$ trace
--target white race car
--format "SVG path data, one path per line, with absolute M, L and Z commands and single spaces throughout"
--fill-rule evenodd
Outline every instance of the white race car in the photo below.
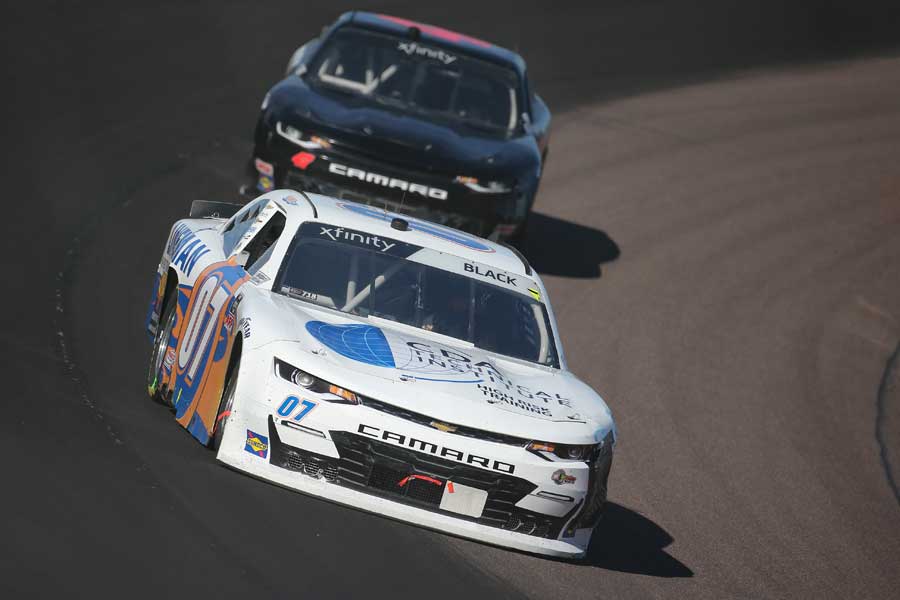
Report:
M 148 377 L 150 396 L 173 407 L 178 422 L 230 467 L 304 493 L 464 537 L 535 553 L 574 558 L 584 554 L 604 504 L 616 433 L 608 407 L 596 393 L 568 371 L 543 282 L 517 251 L 455 230 L 346 201 L 288 190 L 268 192 L 242 207 L 195 201 L 191 217 L 174 224 L 159 265 L 147 325 L 154 342 Z

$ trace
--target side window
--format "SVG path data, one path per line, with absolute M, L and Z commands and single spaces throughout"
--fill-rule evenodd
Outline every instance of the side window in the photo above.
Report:
M 257 233 L 244 249 L 248 256 L 246 264 L 246 268 L 250 274 L 254 274 L 267 262 L 274 248 L 275 244 L 284 230 L 286 219 L 284 214 L 280 212 L 275 212 L 269 220 Z
M 254 222 L 260 211 L 264 201 L 260 200 L 256 200 L 237 213 L 227 224 L 223 232 L 223 249 L 226 256 L 230 255 L 237 243 Z

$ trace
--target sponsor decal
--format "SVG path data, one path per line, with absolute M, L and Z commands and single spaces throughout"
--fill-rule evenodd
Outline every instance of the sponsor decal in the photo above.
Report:
M 302 289 L 289 286 L 282 286 L 280 291 L 284 294 L 303 299 L 313 301 L 317 300 L 318 296 L 317 294 Z
M 400 379 L 465 384 L 476 384 L 489 404 L 502 404 L 526 413 L 550 417 L 554 417 L 554 407 L 561 406 L 571 409 L 571 400 L 556 393 L 533 389 L 515 382 L 487 360 L 478 361 L 462 351 L 420 341 L 405 341 L 393 335 L 387 336 L 383 330 L 368 324 L 331 324 L 320 321 L 309 321 L 305 326 L 310 335 L 327 348 L 351 360 L 376 367 L 395 369 L 401 372 Z M 430 426 L 441 429 L 437 422 L 432 422 Z
M 419 44 L 415 42 L 406 42 L 400 41 L 397 47 L 398 50 L 410 56 L 420 56 L 440 61 L 447 66 L 457 60 L 457 57 L 442 50 L 430 48 Z
M 178 266 L 189 278 L 194 267 L 199 259 L 210 252 L 209 248 L 205 245 L 187 225 L 183 224 L 179 224 L 175 228 L 166 247 L 166 255 L 172 258 L 171 263 Z
M 550 417 L 553 416 L 551 410 L 546 406 L 515 397 L 511 394 L 482 384 L 478 384 L 478 388 L 486 396 L 488 404 L 494 404 L 503 403 L 519 409 L 523 411 Z
M 262 160 L 263 159 L 256 158 L 254 162 L 256 170 L 259 174 L 271 177 L 274 175 L 274 168 L 272 164 Z
M 317 340 L 329 349 L 355 361 L 374 366 L 396 369 L 406 373 L 408 379 L 454 383 L 477 383 L 488 382 L 499 388 L 516 393 L 527 399 L 539 399 L 547 403 L 554 397 L 545 392 L 533 392 L 526 387 L 515 384 L 488 361 L 478 361 L 462 351 L 420 341 L 405 341 L 392 336 L 390 341 L 381 329 L 368 324 L 331 324 L 320 321 L 311 321 L 306 324 L 307 331 Z
M 298 199 L 294 196 L 286 196 L 281 199 L 285 202 L 290 205 L 295 206 L 299 203 Z
M 248 429 L 246 432 L 247 436 L 246 438 L 245 451 L 262 458 L 266 458 L 268 451 L 268 437 L 256 433 Z
M 410 229 L 460 245 L 476 251 L 492 253 L 496 251 L 483 240 L 460 231 L 432 223 L 415 219 L 405 215 L 401 217 L 408 222 Z M 390 223 L 392 219 L 401 216 L 368 206 L 354 203 L 338 203 L 340 207 L 365 216 Z
M 229 307 L 228 314 L 232 316 L 235 316 L 239 305 L 243 298 L 243 292 L 239 292 L 234 298 Z
M 226 315 L 224 322 L 224 327 L 229 335 L 232 333 L 234 326 L 234 315 L 230 313 Z
M 489 278 L 499 282 L 514 286 L 517 286 L 516 279 L 517 278 L 511 277 L 506 273 L 501 271 L 495 271 L 490 269 L 486 269 L 474 264 L 468 263 L 464 263 L 464 269 L 466 272 L 473 273 L 482 277 Z
M 539 290 L 535 288 L 528 288 L 528 291 L 536 301 L 540 301 L 541 299 L 541 295 Z
M 274 187 L 274 181 L 272 177 L 265 175 L 259 175 L 256 187 L 258 191 L 266 192 L 271 191 Z
M 551 478 L 554 483 L 558 485 L 569 484 L 573 484 L 576 482 L 577 478 L 574 476 L 567 474 L 565 470 L 559 469 L 552 474 Z
M 319 235 L 325 236 L 334 241 L 342 240 L 374 247 L 382 252 L 386 252 L 397 245 L 375 235 L 370 235 L 366 233 L 345 229 L 341 227 L 330 227 L 320 226 L 320 230 Z
M 358 427 L 358 433 L 396 445 L 456 461 L 461 463 L 475 466 L 508 474 L 513 474 L 516 467 L 512 464 L 471 454 L 439 445 L 432 442 L 417 439 L 361 423 Z
M 256 285 L 260 285 L 270 280 L 270 277 L 261 271 L 259 271 L 251 278 L 251 282 Z
M 167 371 L 171 371 L 171 369 L 175 361 L 176 353 L 174 347 L 169 347 L 165 355 L 163 363 Z
M 557 393 L 551 393 L 539 390 L 535 392 L 526 386 L 510 382 L 510 385 L 504 387 L 505 390 L 521 398 L 528 400 L 541 401 L 545 404 L 554 404 L 571 408 L 571 401 Z M 496 394 L 502 391 L 486 386 L 478 386 L 485 395 Z
M 394 188 L 413 194 L 418 194 L 424 197 L 440 200 L 447 200 L 448 192 L 444 189 L 433 187 L 383 175 L 347 166 L 339 163 L 331 162 L 328 168 L 329 172 L 344 177 L 357 179 L 364 182 L 388 188 Z
M 245 339 L 249 338 L 251 334 L 251 317 L 244 317 L 238 322 L 238 327 L 242 334 Z

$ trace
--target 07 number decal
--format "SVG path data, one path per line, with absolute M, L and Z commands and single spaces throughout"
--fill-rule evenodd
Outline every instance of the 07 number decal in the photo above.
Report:
M 293 395 L 287 397 L 276 411 L 279 416 L 285 419 L 291 418 L 295 421 L 299 422 L 311 412 L 318 404 L 308 399 L 301 399 Z
M 188 379 L 193 380 L 197 372 L 204 349 L 208 346 L 221 312 L 229 297 L 229 292 L 221 286 L 222 276 L 212 275 L 206 279 L 196 291 L 191 311 L 186 322 L 182 337 L 182 341 L 178 355 L 178 365 L 181 372 L 186 372 Z

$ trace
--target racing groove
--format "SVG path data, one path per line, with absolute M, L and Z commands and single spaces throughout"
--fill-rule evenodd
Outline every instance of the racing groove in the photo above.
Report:
M 293 494 L 221 469 L 141 388 L 149 345 L 141 330 L 151 279 L 169 223 L 185 214 L 190 198 L 229 199 L 246 152 L 257 103 L 293 48 L 341 10 L 302 6 L 260 9 L 241 3 L 132 7 L 18 6 L 4 23 L 8 122 L 7 199 L 3 339 L 6 400 L 0 442 L 6 468 L 0 589 L 30 596 L 105 594 L 239 597 L 328 596 L 468 597 L 887 597 L 898 588 L 900 512 L 883 467 L 877 433 L 879 386 L 899 336 L 900 178 L 900 61 L 880 58 L 790 69 L 625 98 L 632 93 L 703 79 L 731 68 L 845 56 L 891 42 L 894 14 L 869 21 L 865 6 L 816 12 L 803 5 L 781 12 L 771 4 L 692 3 L 688 8 L 637 2 L 572 8 L 574 15 L 554 15 L 519 3 L 449 11 L 398 2 L 380 9 L 441 23 L 522 49 L 552 107 L 571 109 L 556 120 L 551 158 L 526 252 L 548 280 L 572 368 L 607 396 L 622 436 L 611 481 L 611 506 L 586 565 L 572 565 L 515 554 L 401 525 Z

